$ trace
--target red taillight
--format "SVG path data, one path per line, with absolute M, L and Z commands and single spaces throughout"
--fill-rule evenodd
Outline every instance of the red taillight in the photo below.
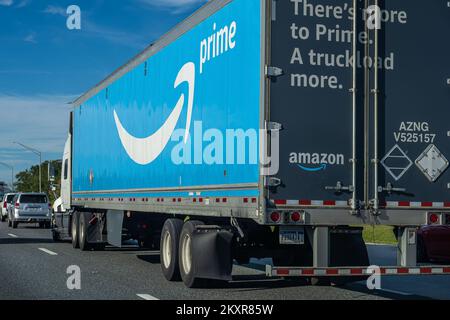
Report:
M 270 216 L 271 220 L 274 222 L 279 222 L 281 218 L 281 214 L 278 212 L 272 212 Z
M 294 222 L 299 222 L 301 219 L 301 214 L 298 212 L 293 212 L 291 215 L 291 221 Z
M 5 208 L 7 208 L 7 203 L 5 200 L 3 203 L 3 208 L 7 209 Z
M 429 223 L 432 224 L 437 224 L 439 221 L 439 215 L 434 213 L 433 213 L 429 215 Z
M 18 202 L 15 203 L 15 208 L 18 209 L 20 208 L 20 203 Z

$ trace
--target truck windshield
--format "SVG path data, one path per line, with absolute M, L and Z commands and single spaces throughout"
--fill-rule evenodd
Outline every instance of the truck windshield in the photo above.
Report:
M 44 195 L 22 195 L 20 199 L 20 202 L 23 203 L 47 203 L 47 197 Z

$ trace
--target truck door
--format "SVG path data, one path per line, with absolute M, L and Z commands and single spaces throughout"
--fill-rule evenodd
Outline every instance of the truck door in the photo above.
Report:
M 360 1 L 340 1 L 322 0 L 320 1 L 271 1 L 270 64 L 267 72 L 270 79 L 270 123 L 281 126 L 279 172 L 267 181 L 271 198 L 276 203 L 319 207 L 340 206 L 357 210 L 364 196 L 364 68 L 358 67 L 364 55 L 364 40 L 354 42 L 353 29 L 361 30 L 360 21 L 354 23 L 352 17 L 355 3 L 361 11 Z M 357 64 L 353 69 L 352 57 L 356 52 Z
M 376 209 L 385 207 L 389 209 L 422 208 L 439 208 L 450 207 L 450 124 L 449 120 L 450 110 L 450 43 L 447 38 L 450 31 L 450 6 L 447 1 L 431 1 L 421 4 L 416 1 L 400 0 L 396 1 L 381 1 L 381 29 L 372 33 L 371 57 L 379 61 L 378 68 L 373 68 L 370 75 L 372 92 L 371 105 L 371 123 L 372 141 L 371 156 L 373 160 L 371 179 L 372 206 Z

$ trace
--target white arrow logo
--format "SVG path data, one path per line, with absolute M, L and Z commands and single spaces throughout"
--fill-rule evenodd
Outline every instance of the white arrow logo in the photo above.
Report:
M 145 138 L 138 138 L 131 135 L 127 131 L 123 126 L 117 114 L 116 110 L 114 110 L 114 117 L 119 136 L 123 146 L 131 159 L 138 164 L 143 165 L 148 165 L 158 158 L 166 147 L 174 131 L 182 112 L 186 96 L 182 93 L 174 109 L 165 122 L 155 133 Z M 174 84 L 175 90 L 182 82 L 187 82 L 189 86 L 188 106 L 187 113 L 186 129 L 184 139 L 185 144 L 188 141 L 191 121 L 195 88 L 195 63 L 189 62 L 184 65 L 180 70 Z

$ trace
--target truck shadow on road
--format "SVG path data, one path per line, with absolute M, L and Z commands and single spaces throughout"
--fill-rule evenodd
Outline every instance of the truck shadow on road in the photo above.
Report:
M 301 280 L 297 281 L 282 281 L 279 279 L 271 279 L 267 278 L 264 274 L 250 274 L 246 275 L 233 275 L 233 278 L 231 282 L 213 281 L 208 281 L 208 289 L 238 289 L 261 290 L 272 288 L 280 288 L 295 287 L 307 285 L 306 281 Z M 138 254 L 137 258 L 151 264 L 160 264 L 160 257 L 159 252 L 155 251 L 150 254 Z
M 345 286 L 339 287 L 343 289 L 355 292 L 359 292 L 362 294 L 374 296 L 387 299 L 396 300 L 435 300 L 429 297 L 413 294 L 403 294 L 381 290 L 376 290 L 372 291 L 368 289 L 364 283 L 358 282 L 356 283 L 352 283 Z
M 146 262 L 153 264 L 160 264 L 160 256 L 159 252 L 155 252 L 151 254 L 139 255 L 137 255 L 137 258 Z
M 301 278 L 295 279 L 271 278 L 266 277 L 260 270 L 248 269 L 248 275 L 245 269 L 238 272 L 241 274 L 234 274 L 231 282 L 208 281 L 208 289 L 227 290 L 232 289 L 240 292 L 266 290 L 269 289 L 298 288 L 300 290 L 307 290 L 312 288 L 309 281 Z M 402 300 L 433 300 L 429 297 L 413 294 L 404 295 L 382 290 L 371 291 L 367 287 L 364 282 L 354 282 L 343 285 L 337 286 L 322 285 L 316 286 L 314 290 L 326 289 L 347 291 L 357 295 L 361 299 L 377 299 Z M 151 264 L 160 264 L 160 258 L 159 251 L 147 251 L 143 250 L 142 253 L 130 251 L 130 254 L 135 253 L 137 258 Z M 260 272 L 257 274 L 254 272 Z
M 15 245 L 20 244 L 44 244 L 53 243 L 55 242 L 51 239 L 39 238 L 0 238 L 0 245 Z

